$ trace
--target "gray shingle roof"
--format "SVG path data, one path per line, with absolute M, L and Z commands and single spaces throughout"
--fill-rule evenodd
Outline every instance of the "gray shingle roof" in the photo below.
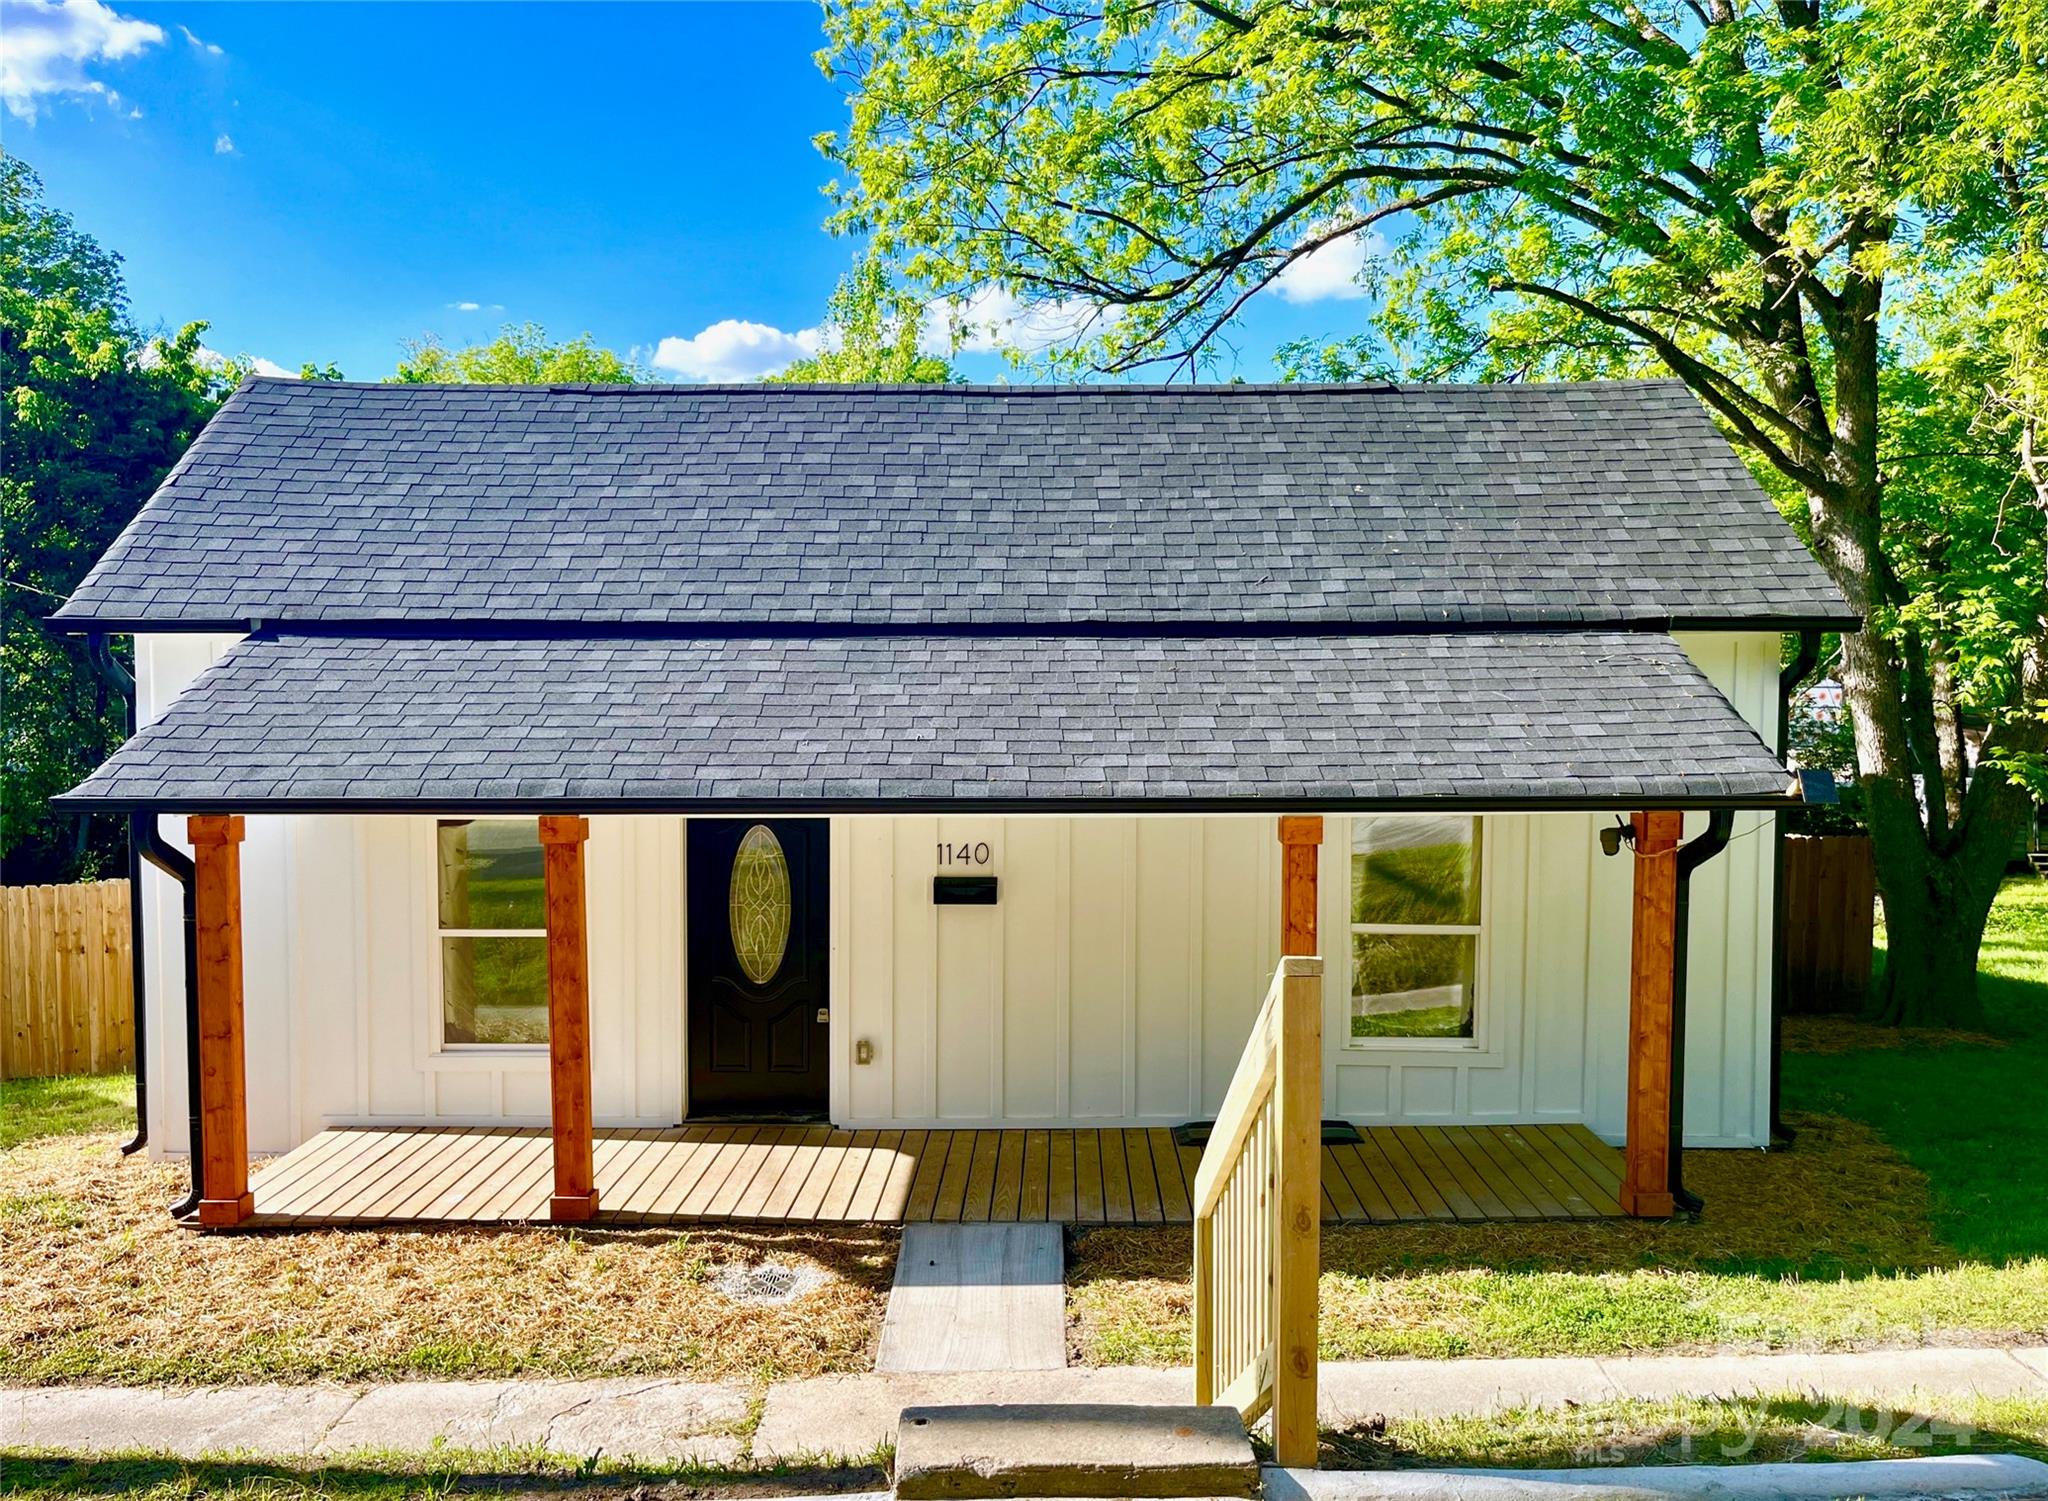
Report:
M 899 626 L 1100 622 L 1450 626 L 1509 622 L 1773 625 L 1850 621 L 1846 607 L 1691 395 L 1672 381 L 1373 390 L 1359 387 L 597 388 L 375 386 L 255 379 L 232 398 L 58 617 L 74 624 L 224 626 L 287 622 L 646 622 L 702 628 L 812 622 Z
M 249 810 L 419 804 L 444 807 L 935 806 L 1218 807 L 1292 802 L 1331 810 L 1440 799 L 1503 807 L 1529 800 L 1664 806 L 1783 801 L 1789 774 L 1670 637 L 1655 632 L 1188 638 L 862 636 L 827 639 L 608 639 L 463 641 L 336 636 L 258 636 L 242 641 L 63 802 L 75 805 Z

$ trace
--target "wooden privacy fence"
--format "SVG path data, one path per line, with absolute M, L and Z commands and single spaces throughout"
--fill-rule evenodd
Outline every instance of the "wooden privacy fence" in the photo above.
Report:
M 63 1074 L 119 1072 L 134 1067 L 129 887 L 125 879 L 84 884 L 0 887 L 0 1078 L 37 1078 Z
M 1317 1459 L 1317 1375 L 1321 1144 L 1321 958 L 1287 957 L 1280 962 L 1203 1154 L 1193 1189 L 1194 1255 L 1194 1366 L 1197 1403 L 1233 1405 L 1251 1422 L 1271 1406 L 1274 1455 L 1281 1466 L 1314 1467 Z
M 1875 900 L 1874 867 L 1868 835 L 1787 836 L 1781 909 L 1786 957 L 1785 1010 L 1789 1013 L 1839 1012 L 1860 1009 L 1871 982 Z

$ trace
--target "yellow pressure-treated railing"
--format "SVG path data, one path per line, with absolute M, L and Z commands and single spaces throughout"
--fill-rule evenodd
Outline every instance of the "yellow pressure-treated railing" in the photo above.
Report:
M 1313 1467 L 1317 1451 L 1317 1282 L 1319 1273 L 1322 959 L 1288 956 L 1276 971 L 1201 1160 L 1194 1187 L 1194 1350 L 1196 1401 L 1234 1405 L 1250 1423 L 1271 1407 L 1274 1456 L 1282 1466 Z

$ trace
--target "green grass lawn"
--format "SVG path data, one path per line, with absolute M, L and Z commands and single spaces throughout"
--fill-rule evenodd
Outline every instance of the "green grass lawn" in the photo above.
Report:
M 1697 1399 L 1608 1402 L 1561 1408 L 1528 1409 L 1471 1417 L 1393 1420 L 1323 1435 L 1323 1468 L 1488 1468 L 1551 1469 L 1611 1465 L 1675 1465 L 1860 1460 L 2003 1453 L 2048 1460 L 2048 1400 L 1957 1397 L 1934 1400 L 1919 1409 L 1859 1408 L 1808 1393 L 1731 1400 Z
M 1926 1343 L 2048 1341 L 2048 1110 L 2048 883 L 2017 877 L 2000 896 L 1984 949 L 1987 1034 L 1902 1034 L 1835 1018 L 1802 1019 L 1789 1031 L 1784 1100 L 1800 1140 L 1787 1152 L 1689 1152 L 1687 1182 L 1708 1201 L 1701 1221 L 1341 1227 L 1325 1231 L 1321 1343 L 1323 1358 L 1523 1356 L 1773 1348 L 1867 1348 Z M 1113 1230 L 1080 1235 L 1070 1269 L 1071 1342 L 1090 1363 L 1182 1364 L 1188 1357 L 1188 1253 L 1185 1234 Z
M 110 1075 L 73 1075 L 47 1079 L 0 1081 L 0 1151 L 40 1137 L 132 1130 L 134 1122 L 135 1082 L 131 1074 Z
M 1787 1051 L 1783 1092 L 1789 1107 L 1842 1114 L 1870 1124 L 1902 1157 L 1929 1177 L 1933 1226 L 1939 1239 L 1965 1257 L 1990 1263 L 2048 1255 L 2048 1041 L 2048 882 L 2023 876 L 2008 881 L 1994 908 L 1979 961 L 1988 1035 L 1983 1041 L 1940 1037 L 1870 1038 L 1888 1045 L 1813 1052 Z
M 525 1499 L 561 1495 L 585 1501 L 688 1501 L 708 1496 L 765 1497 L 887 1490 L 889 1450 L 845 1462 L 761 1465 L 629 1464 L 598 1455 L 565 1455 L 534 1449 L 465 1450 L 446 1448 L 425 1454 L 363 1452 L 320 1462 L 277 1462 L 235 1457 L 183 1460 L 143 1454 L 83 1458 L 32 1451 L 9 1452 L 0 1466 L 0 1497 L 128 1497 L 151 1501 L 189 1501 L 195 1497 L 234 1497 L 241 1501 L 421 1501 L 463 1494 Z

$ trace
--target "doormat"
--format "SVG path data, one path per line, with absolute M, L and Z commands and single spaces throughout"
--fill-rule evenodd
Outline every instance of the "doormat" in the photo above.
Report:
M 1322 1121 L 1320 1141 L 1323 1146 L 1358 1144 L 1362 1142 L 1362 1137 L 1357 1127 L 1348 1121 L 1333 1119 Z M 1205 1147 L 1213 1130 L 1214 1121 L 1188 1122 L 1170 1129 L 1175 1145 L 1199 1148 Z
M 728 1125 L 829 1125 L 829 1116 L 822 1112 L 766 1112 L 757 1110 L 727 1113 L 711 1112 L 692 1114 L 678 1126 Z

